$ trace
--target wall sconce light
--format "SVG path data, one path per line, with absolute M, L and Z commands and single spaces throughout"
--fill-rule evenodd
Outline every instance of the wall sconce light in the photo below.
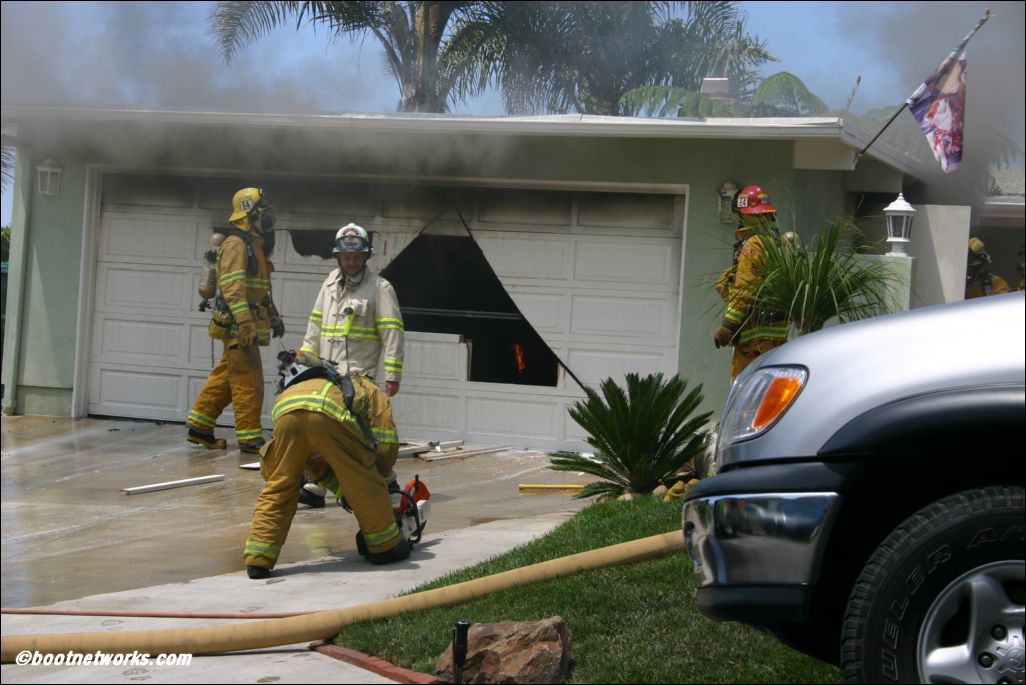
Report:
M 734 223 L 736 219 L 733 213 L 733 200 L 739 188 L 735 182 L 731 180 L 726 180 L 718 193 L 718 214 L 720 223 Z
M 910 242 L 911 227 L 916 211 L 904 198 L 900 192 L 898 198 L 884 209 L 888 236 L 887 242 L 891 244 L 891 251 L 887 254 L 906 256 L 905 245 Z
M 47 196 L 57 196 L 59 193 L 61 178 L 63 169 L 57 161 L 51 157 L 47 157 L 40 165 L 36 167 L 37 173 L 37 188 L 40 195 Z

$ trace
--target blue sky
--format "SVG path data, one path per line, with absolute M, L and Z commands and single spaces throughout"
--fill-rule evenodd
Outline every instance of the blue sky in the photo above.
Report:
M 5 104 L 20 102 L 230 111 L 291 112 L 393 112 L 399 95 L 394 80 L 385 71 L 374 39 L 331 41 L 323 31 L 283 27 L 243 50 L 230 68 L 222 63 L 206 31 L 210 2 L 3 2 L 2 7 L 2 49 L 0 95 Z M 767 41 L 769 51 L 781 60 L 762 67 L 765 75 L 784 70 L 796 74 L 832 108 L 844 107 L 858 75 L 863 79 L 851 108 L 856 112 L 901 103 L 956 45 L 990 6 L 996 15 L 973 40 L 968 49 L 968 123 L 983 122 L 1005 131 L 1023 146 L 1024 2 L 743 2 L 750 32 Z M 502 101 L 493 91 L 459 108 L 457 113 L 502 114 Z M 4 193 L 0 218 L 6 226 L 10 220 L 10 189 Z

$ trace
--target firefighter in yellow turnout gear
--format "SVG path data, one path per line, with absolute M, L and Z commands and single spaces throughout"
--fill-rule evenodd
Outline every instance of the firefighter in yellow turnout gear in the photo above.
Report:
M 212 449 L 224 449 L 226 440 L 214 438 L 214 427 L 219 416 L 229 404 L 233 404 L 237 440 L 241 451 L 256 453 L 263 444 L 261 421 L 264 385 L 260 347 L 269 345 L 271 336 L 280 337 L 284 334 L 284 327 L 270 297 L 272 264 L 267 257 L 273 245 L 274 218 L 270 203 L 262 189 L 244 188 L 233 197 L 233 212 L 229 218 L 233 228 L 226 231 L 227 236 L 218 250 L 216 265 L 217 282 L 220 292 L 215 303 L 209 328 L 210 337 L 224 341 L 224 356 L 208 376 L 188 416 L 188 441 Z
M 1011 292 L 1009 284 L 1001 277 L 990 272 L 989 265 L 992 260 L 982 240 L 974 236 L 969 239 L 966 283 L 964 299 L 970 299 Z
M 373 392 L 381 392 L 375 385 L 370 393 L 366 386 L 354 383 L 348 407 L 342 388 L 330 379 L 316 373 L 319 369 L 293 363 L 285 373 L 286 379 L 291 372 L 294 380 L 283 389 L 273 407 L 274 433 L 262 451 L 260 471 L 267 482 L 257 500 L 244 555 L 248 576 L 255 579 L 268 577 L 278 558 L 297 508 L 301 481 L 310 456 L 317 453 L 330 469 L 335 496 L 346 500 L 357 518 L 363 540 L 367 559 L 376 565 L 398 561 L 409 557 L 412 545 L 402 534 L 396 522 L 385 481 L 378 469 L 374 441 L 359 420 L 370 404 Z
M 775 221 L 776 212 L 767 195 L 760 186 L 747 186 L 738 193 L 734 201 L 734 207 L 739 216 L 739 225 L 736 231 L 732 265 L 722 273 L 714 287 L 727 304 L 726 312 L 719 327 L 713 335 L 716 348 L 730 345 L 734 347 L 731 369 L 731 381 L 735 379 L 745 367 L 761 355 L 785 343 L 788 335 L 788 322 L 783 316 L 775 312 L 762 311 L 754 301 L 762 276 L 765 248 L 762 242 L 770 238 L 757 232 L 760 227 Z

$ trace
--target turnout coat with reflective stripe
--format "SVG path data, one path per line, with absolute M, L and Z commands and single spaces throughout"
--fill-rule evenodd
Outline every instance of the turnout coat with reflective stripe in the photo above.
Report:
M 403 323 L 398 301 L 393 286 L 367 266 L 359 284 L 340 283 L 341 269 L 337 268 L 332 271 L 322 285 L 310 316 L 302 350 L 337 363 L 341 373 L 357 372 L 373 377 L 383 354 L 385 381 L 401 381 L 404 355 Z

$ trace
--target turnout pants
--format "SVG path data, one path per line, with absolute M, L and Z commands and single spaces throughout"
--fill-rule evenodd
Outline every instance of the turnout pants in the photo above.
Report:
M 240 442 L 256 442 L 262 440 L 261 419 L 264 386 L 261 357 L 257 346 L 243 347 L 236 340 L 226 343 L 223 357 L 207 378 L 202 389 L 196 399 L 188 418 L 188 425 L 203 431 L 212 432 L 220 415 L 229 404 L 234 405 L 236 438 Z
M 297 410 L 281 416 L 275 424 L 274 433 L 261 458 L 261 472 L 267 482 L 257 500 L 245 551 L 245 564 L 273 568 L 277 560 L 296 512 L 303 471 L 309 456 L 315 452 L 321 455 L 335 473 L 363 533 L 370 553 L 387 552 L 401 542 L 401 535 L 394 518 L 385 480 L 377 470 L 375 452 L 347 427 L 328 415 L 313 411 Z
M 731 372 L 731 379 L 732 381 L 753 361 L 758 357 L 787 342 L 787 339 L 758 339 L 735 346 L 732 359 Z

